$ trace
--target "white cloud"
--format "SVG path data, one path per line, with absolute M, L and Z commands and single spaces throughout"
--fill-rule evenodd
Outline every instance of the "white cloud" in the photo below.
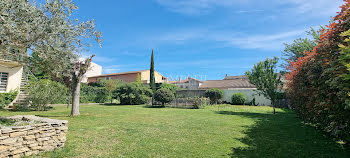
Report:
M 289 42 L 301 36 L 307 34 L 304 32 L 308 29 L 302 29 L 290 31 L 281 32 L 270 34 L 247 34 L 238 32 L 228 31 L 207 30 L 203 29 L 190 29 L 187 30 L 172 31 L 159 36 L 153 37 L 152 42 L 160 44 L 185 44 L 188 42 L 198 41 L 201 42 L 209 42 L 218 44 L 225 47 L 232 47 L 248 49 L 276 50 L 280 50 L 283 46 L 283 43 Z

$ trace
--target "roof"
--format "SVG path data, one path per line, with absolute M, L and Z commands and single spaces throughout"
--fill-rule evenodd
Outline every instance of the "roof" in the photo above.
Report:
M 220 89 L 237 88 L 256 88 L 255 86 L 250 83 L 247 79 L 234 79 L 230 80 L 226 79 L 227 80 L 208 80 L 201 84 L 199 88 L 202 89 L 218 88 Z
M 182 80 L 178 81 L 180 80 L 173 81 L 169 81 L 169 83 L 176 84 L 182 83 L 186 83 L 190 81 L 188 80 L 193 80 L 197 81 L 201 83 L 202 83 L 204 82 L 200 80 L 195 78 L 189 77 L 186 79 Z
M 224 79 L 224 80 L 228 80 L 239 79 L 246 79 L 249 78 L 245 75 L 235 76 L 228 76 L 226 75 Z
M 21 66 L 23 65 L 17 62 L 8 60 L 0 59 L 0 66 L 9 67 L 7 68 L 12 68 Z
M 101 77 L 114 76 L 119 75 L 130 74 L 139 73 L 147 71 L 151 71 L 148 69 L 146 70 L 133 71 L 123 72 L 117 73 L 105 74 L 96 76 L 92 76 L 88 78 Z M 161 75 L 159 72 L 155 71 L 156 72 Z

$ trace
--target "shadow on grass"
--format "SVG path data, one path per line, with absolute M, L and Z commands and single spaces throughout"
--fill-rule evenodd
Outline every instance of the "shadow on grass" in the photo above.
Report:
M 286 111 L 278 113 L 275 115 L 271 114 L 242 112 L 223 111 L 219 111 L 218 114 L 227 115 L 236 115 L 251 118 L 257 121 L 253 126 L 246 127 L 249 128 L 244 133 L 246 134 L 244 138 L 238 140 L 248 146 L 244 147 L 232 148 L 232 152 L 228 156 L 233 157 L 297 157 L 349 157 L 350 149 L 333 141 L 330 137 L 323 135 L 324 133 L 318 131 L 311 127 L 304 124 L 298 119 L 294 113 Z
M 165 106 L 161 105 L 153 105 L 155 106 L 150 105 L 146 105 L 142 107 L 147 108 L 165 108 Z
M 34 116 L 43 117 L 70 117 L 70 115 L 36 115 Z

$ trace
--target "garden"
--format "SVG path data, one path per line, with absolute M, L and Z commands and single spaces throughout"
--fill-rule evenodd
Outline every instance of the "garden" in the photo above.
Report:
M 325 134 L 302 122 L 293 111 L 285 109 L 276 109 L 276 116 L 271 113 L 272 107 L 220 105 L 220 112 L 215 105 L 201 109 L 155 108 L 148 108 L 143 105 L 113 105 L 81 105 L 81 115 L 77 117 L 69 117 L 70 109 L 65 106 L 55 106 L 51 111 L 37 112 L 18 112 L 0 111 L 0 116 L 23 115 L 33 115 L 69 121 L 69 127 L 66 144 L 64 148 L 42 154 L 43 157 L 288 157 L 292 156 L 297 157 L 347 157 L 350 151 L 337 143 Z
M 121 80 L 110 80 L 102 79 L 92 83 L 81 83 L 82 79 L 91 66 L 94 55 L 82 60 L 78 59 L 81 51 L 89 48 L 94 40 L 100 47 L 102 33 L 96 30 L 94 20 L 83 22 L 71 18 L 72 12 L 78 8 L 72 1 L 52 0 L 39 5 L 28 1 L 3 0 L 0 4 L 6 13 L 0 15 L 3 23 L 0 27 L 0 58 L 17 62 L 23 67 L 22 80 L 26 80 L 18 88 L 7 91 L 6 87 L 0 95 L 0 156 L 10 157 L 32 155 L 31 150 L 43 157 L 292 157 L 350 157 L 350 44 L 350 0 L 345 0 L 340 12 L 331 20 L 330 24 L 317 30 L 312 28 L 307 33 L 312 38 L 300 38 L 286 45 L 282 53 L 283 64 L 279 65 L 279 58 L 268 58 L 255 64 L 245 75 L 258 94 L 262 95 L 271 101 L 271 106 L 257 106 L 255 99 L 249 101 L 243 93 L 233 93 L 230 104 L 222 101 L 223 90 L 217 88 L 207 89 L 203 96 L 188 96 L 178 95 L 178 86 L 167 83 L 156 83 L 153 50 L 151 57 L 149 83 L 141 81 L 140 76 L 133 82 L 125 82 Z M 26 95 L 25 103 L 13 103 L 21 95 Z M 17 122 L 8 118 L 16 114 Z M 285 108 L 280 108 L 279 103 L 286 104 Z M 28 121 L 26 117 L 35 119 Z M 46 145 L 49 150 L 43 150 Z

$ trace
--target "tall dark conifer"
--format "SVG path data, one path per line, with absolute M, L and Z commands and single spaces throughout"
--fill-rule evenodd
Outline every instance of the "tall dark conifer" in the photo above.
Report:
M 152 51 L 151 59 L 150 72 L 150 86 L 154 93 L 156 90 L 155 78 L 154 71 L 154 59 L 153 48 Z

